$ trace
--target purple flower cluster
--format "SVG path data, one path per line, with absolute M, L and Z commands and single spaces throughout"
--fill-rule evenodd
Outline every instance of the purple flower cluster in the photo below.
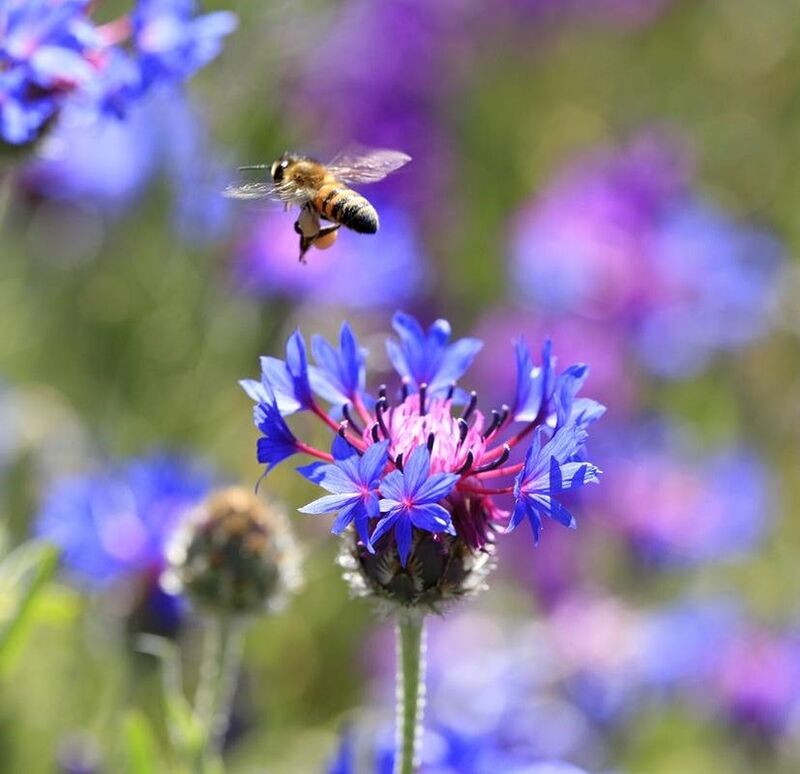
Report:
M 700 370 L 717 352 L 738 348 L 756 339 L 766 329 L 783 250 L 771 234 L 737 221 L 693 192 L 688 160 L 680 145 L 657 134 L 643 134 L 621 149 L 593 155 L 560 175 L 543 194 L 524 206 L 516 217 L 510 249 L 512 280 L 521 297 L 547 312 L 577 314 L 592 320 L 603 320 L 605 332 L 632 341 L 635 354 L 648 370 L 660 376 L 682 376 Z
M 382 385 L 375 396 L 365 390 L 366 355 L 346 322 L 342 327 L 338 350 L 318 336 L 311 341 L 316 365 L 309 365 L 305 341 L 298 330 L 288 340 L 285 360 L 262 357 L 262 380 L 241 382 L 255 404 L 255 422 L 262 435 L 258 442 L 258 458 L 269 470 L 287 458 L 301 452 L 322 460 L 300 469 L 300 473 L 329 493 L 300 509 L 307 513 L 339 513 L 332 529 L 339 533 L 353 522 L 366 549 L 371 552 L 396 545 L 401 564 L 405 566 L 415 532 L 461 537 L 472 550 L 482 549 L 498 529 L 510 530 L 527 518 L 538 540 L 544 516 L 571 527 L 575 521 L 560 501 L 564 494 L 598 480 L 598 468 L 581 459 L 589 425 L 605 411 L 601 404 L 576 396 L 588 374 L 588 366 L 574 365 L 558 375 L 549 342 L 545 344 L 540 365 L 535 365 L 523 340 L 516 341 L 517 382 L 513 401 L 486 417 L 477 407 L 477 393 L 465 394 L 456 384 L 483 345 L 476 338 L 452 341 L 449 323 L 439 319 L 426 330 L 411 316 L 396 312 L 392 322 L 399 339 L 387 340 L 387 353 L 401 383 L 393 391 Z M 301 411 L 314 415 L 335 434 L 330 452 L 319 450 L 296 438 L 284 417 Z M 505 497 L 514 505 L 511 513 L 501 508 L 500 499 Z M 525 449 L 524 459 L 511 461 L 512 454 Z M 330 412 L 319 406 L 318 397 L 330 403 Z
M 139 0 L 131 13 L 101 26 L 90 18 L 90 0 L 6 0 L 0 8 L 0 137 L 6 144 L 19 145 L 33 141 L 66 104 L 74 104 L 95 114 L 121 115 L 156 83 L 172 83 L 185 79 L 218 54 L 222 38 L 236 27 L 236 17 L 228 12 L 218 12 L 196 17 L 194 0 Z
M 692 440 L 666 423 L 652 421 L 608 430 L 593 451 L 606 472 L 610 484 L 588 503 L 588 510 L 609 528 L 622 534 L 642 559 L 661 565 L 680 565 L 739 557 L 754 547 L 765 532 L 770 512 L 770 483 L 766 467 L 753 453 L 741 448 L 727 448 L 705 455 L 698 453 Z M 608 491 L 614 491 L 613 499 L 603 496 Z

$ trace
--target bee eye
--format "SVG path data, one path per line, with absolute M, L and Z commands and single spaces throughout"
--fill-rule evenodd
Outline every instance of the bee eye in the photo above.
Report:
M 279 183 L 284 179 L 284 173 L 286 166 L 283 162 L 279 164 L 274 165 L 272 173 L 273 180 L 275 183 Z

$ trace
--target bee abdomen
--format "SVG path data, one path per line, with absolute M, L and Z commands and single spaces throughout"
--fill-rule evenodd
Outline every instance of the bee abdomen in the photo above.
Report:
M 378 213 L 365 197 L 346 187 L 330 184 L 321 187 L 314 200 L 314 206 L 321 214 L 330 220 L 357 232 L 371 234 L 377 232 L 379 225 Z

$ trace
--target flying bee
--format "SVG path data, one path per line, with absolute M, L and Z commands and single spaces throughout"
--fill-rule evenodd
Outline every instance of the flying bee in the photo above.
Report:
M 287 211 L 295 203 L 302 209 L 293 227 L 300 238 L 300 263 L 306 263 L 305 254 L 311 246 L 326 250 L 334 243 L 339 227 L 344 226 L 358 233 L 373 234 L 379 230 L 379 219 L 377 211 L 365 197 L 350 188 L 349 184 L 364 184 L 378 182 L 410 161 L 410 156 L 401 152 L 388 150 L 371 150 L 360 153 L 341 153 L 328 164 L 291 152 L 286 152 L 270 165 L 265 164 L 239 167 L 240 170 L 269 170 L 270 180 L 229 186 L 224 192 L 226 196 L 238 199 L 269 199 L 285 203 Z M 335 224 L 330 226 L 322 226 L 323 221 Z

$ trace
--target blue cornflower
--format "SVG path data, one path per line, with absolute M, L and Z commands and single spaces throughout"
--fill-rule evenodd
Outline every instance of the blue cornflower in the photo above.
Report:
M 132 16 L 134 42 L 140 63 L 145 88 L 156 80 L 185 79 L 218 55 L 222 46 L 222 38 L 234 31 L 237 25 L 237 18 L 232 12 L 222 11 L 194 17 L 196 6 L 193 0 L 140 0 Z
M 546 515 L 565 526 L 572 528 L 576 526 L 574 518 L 554 496 L 580 488 L 583 484 L 599 482 L 599 469 L 590 463 L 572 461 L 582 449 L 586 438 L 586 431 L 573 422 L 558 429 L 552 438 L 542 448 L 541 443 L 542 432 L 537 432 L 532 446 L 528 449 L 523 467 L 516 479 L 514 487 L 515 505 L 508 527 L 509 531 L 514 529 L 524 517 L 529 518 L 537 543 L 542 525 L 541 514 Z
M 272 357 L 262 357 L 260 361 L 262 370 L 261 381 L 249 380 L 241 380 L 240 385 L 253 400 L 264 403 L 274 403 L 281 413 L 285 415 L 309 409 L 314 405 L 309 378 L 309 372 L 305 342 L 300 331 L 296 330 L 287 340 L 285 361 Z
M 366 375 L 365 357 L 367 352 L 359 347 L 351 327 L 346 321 L 340 330 L 340 347 L 337 352 L 322 336 L 313 336 L 312 341 L 312 350 L 318 367 L 310 366 L 310 379 L 315 392 L 333 405 L 351 403 L 359 399 L 364 390 Z
M 451 327 L 447 321 L 440 319 L 435 321 L 426 333 L 416 319 L 402 312 L 396 312 L 391 323 L 400 338 L 399 343 L 391 339 L 387 341 L 387 351 L 394 368 L 414 388 L 426 383 L 428 394 L 432 396 L 448 391 L 467 370 L 484 344 L 475 338 L 462 338 L 450 345 Z
M 38 536 L 53 542 L 62 549 L 63 562 L 68 572 L 75 580 L 91 586 L 108 584 L 125 577 L 159 570 L 163 564 L 165 547 L 183 515 L 206 495 L 215 480 L 207 468 L 194 460 L 174 454 L 158 453 L 105 468 L 94 473 L 69 476 L 59 479 L 47 494 L 36 520 L 35 531 Z
M 333 464 L 315 463 L 299 470 L 303 475 L 330 493 L 300 508 L 300 512 L 310 514 L 339 512 L 331 530 L 334 534 L 341 534 L 353 521 L 359 536 L 370 551 L 374 551 L 369 534 L 369 521 L 380 516 L 378 489 L 380 479 L 388 460 L 388 441 L 372 445 L 361 457 L 352 446 L 338 434 L 332 445 Z
M 576 458 L 583 453 L 588 425 L 600 416 L 605 408 L 593 401 L 574 397 L 589 373 L 586 365 L 571 366 L 555 379 L 550 343 L 544 344 L 544 367 L 537 373 L 522 345 L 516 346 L 519 378 L 514 412 L 505 405 L 486 416 L 479 408 L 475 392 L 454 416 L 453 385 L 482 345 L 475 339 L 462 339 L 449 346 L 450 326 L 440 319 L 425 333 L 416 320 L 399 312 L 393 319 L 402 341 L 388 347 L 403 389 L 380 388 L 377 400 L 364 391 L 365 356 L 348 324 L 342 327 L 339 351 L 320 339 L 313 339 L 318 367 L 307 366 L 303 339 L 297 331 L 289 339 L 286 362 L 262 357 L 262 380 L 241 382 L 246 391 L 257 403 L 254 419 L 263 436 L 258 443 L 258 459 L 270 469 L 294 453 L 304 453 L 323 462 L 301 468 L 300 473 L 329 493 L 300 509 L 307 513 L 339 512 L 332 530 L 339 534 L 353 522 L 358 539 L 346 559 L 350 579 L 364 578 L 362 590 L 408 606 L 423 604 L 431 607 L 481 587 L 496 535 L 529 513 L 538 535 L 538 511 L 572 524 L 554 495 L 597 479 L 597 468 Z M 337 435 L 330 454 L 294 436 L 284 415 L 305 410 Z M 511 519 L 502 498 L 516 493 L 517 506 Z M 532 445 L 524 463 L 511 455 Z M 311 388 L 332 405 L 324 407 L 312 398 Z M 332 418 L 341 410 L 344 422 Z
M 396 470 L 387 475 L 381 483 L 380 511 L 385 514 L 376 526 L 372 539 L 375 543 L 382 535 L 394 529 L 401 565 L 406 565 L 412 542 L 412 526 L 433 533 L 445 532 L 455 534 L 450 514 L 439 502 L 449 494 L 459 479 L 459 475 L 448 473 L 438 473 L 431 475 L 430 468 L 431 461 L 429 452 L 423 445 L 412 450 L 402 471 Z
M 268 466 L 266 470 L 270 470 L 285 459 L 297 453 L 299 446 L 298 442 L 286 423 L 281 412 L 273 399 L 269 399 L 265 402 L 259 403 L 254 410 L 254 417 L 257 428 L 264 434 L 257 442 L 257 457 L 259 462 Z

